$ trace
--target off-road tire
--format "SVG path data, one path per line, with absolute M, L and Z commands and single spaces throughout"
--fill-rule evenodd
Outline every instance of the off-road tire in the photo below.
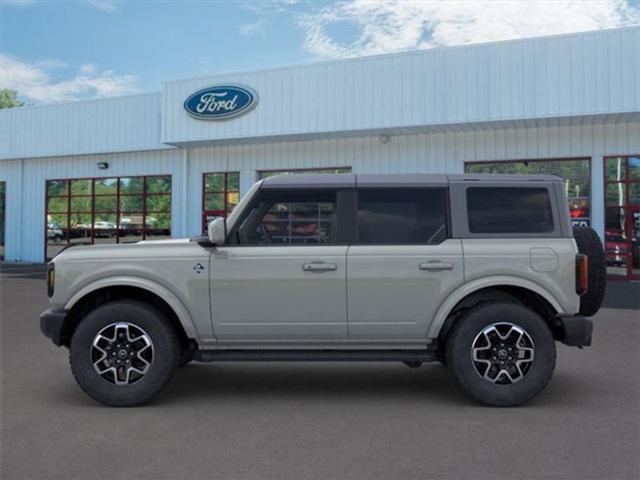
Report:
M 72 372 L 78 384 L 89 396 L 106 405 L 122 407 L 139 405 L 147 402 L 168 383 L 176 369 L 181 357 L 180 341 L 173 326 L 161 312 L 146 303 L 130 300 L 124 300 L 105 304 L 90 312 L 80 323 L 74 333 L 71 341 L 69 358 Z M 138 382 L 126 385 L 114 385 L 98 374 L 94 368 L 91 357 L 91 350 L 94 339 L 101 330 L 116 322 L 126 322 L 143 330 L 149 337 L 153 345 L 153 360 L 146 373 Z
M 602 305 L 606 289 L 606 259 L 602 243 L 598 235 L 592 228 L 580 226 L 573 227 L 574 238 L 576 242 L 579 253 L 586 255 L 588 258 L 588 291 L 580 297 L 580 305 L 579 314 L 586 316 L 590 316 L 595 315 Z
M 445 349 L 447 365 L 454 377 L 466 391 L 479 401 L 490 406 L 515 406 L 530 400 L 543 390 L 550 380 L 554 371 L 556 359 L 556 350 L 553 335 L 549 327 L 537 313 L 522 305 L 506 302 L 483 302 L 472 308 L 460 317 L 447 336 Z M 525 375 L 517 382 L 503 385 L 489 382 L 477 372 L 472 359 L 472 346 L 477 336 L 487 327 L 500 322 L 508 322 L 526 331 L 532 340 L 534 347 L 533 361 Z

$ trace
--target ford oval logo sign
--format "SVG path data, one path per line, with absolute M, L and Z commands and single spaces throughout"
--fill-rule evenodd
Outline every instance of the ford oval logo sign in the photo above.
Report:
M 184 103 L 184 107 L 190 116 L 198 119 L 211 120 L 220 120 L 229 119 L 246 113 L 256 106 L 258 98 L 257 93 L 251 89 L 247 87 L 235 85 L 221 85 L 203 89 L 189 96 Z

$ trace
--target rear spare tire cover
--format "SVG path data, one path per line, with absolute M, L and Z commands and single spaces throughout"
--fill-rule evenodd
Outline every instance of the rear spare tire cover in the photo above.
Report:
M 573 232 L 579 253 L 586 255 L 588 258 L 588 291 L 580 297 L 580 314 L 586 316 L 594 315 L 599 309 L 603 301 L 606 288 L 606 264 L 604 251 L 602 243 L 596 232 L 591 227 L 575 226 Z

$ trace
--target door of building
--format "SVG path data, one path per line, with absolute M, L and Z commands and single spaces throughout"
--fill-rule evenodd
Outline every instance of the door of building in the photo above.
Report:
M 605 158 L 605 248 L 607 256 L 607 272 L 610 278 L 617 279 L 636 280 L 640 279 L 640 156 L 621 156 Z

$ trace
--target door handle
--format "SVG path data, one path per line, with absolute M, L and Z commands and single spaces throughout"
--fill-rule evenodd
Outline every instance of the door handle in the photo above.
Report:
M 419 270 L 435 271 L 452 270 L 454 267 L 453 263 L 436 261 L 430 261 L 432 262 L 419 263 Z
M 337 271 L 337 264 L 329 263 L 306 263 L 302 265 L 302 269 L 305 271 L 317 272 L 332 271 Z

